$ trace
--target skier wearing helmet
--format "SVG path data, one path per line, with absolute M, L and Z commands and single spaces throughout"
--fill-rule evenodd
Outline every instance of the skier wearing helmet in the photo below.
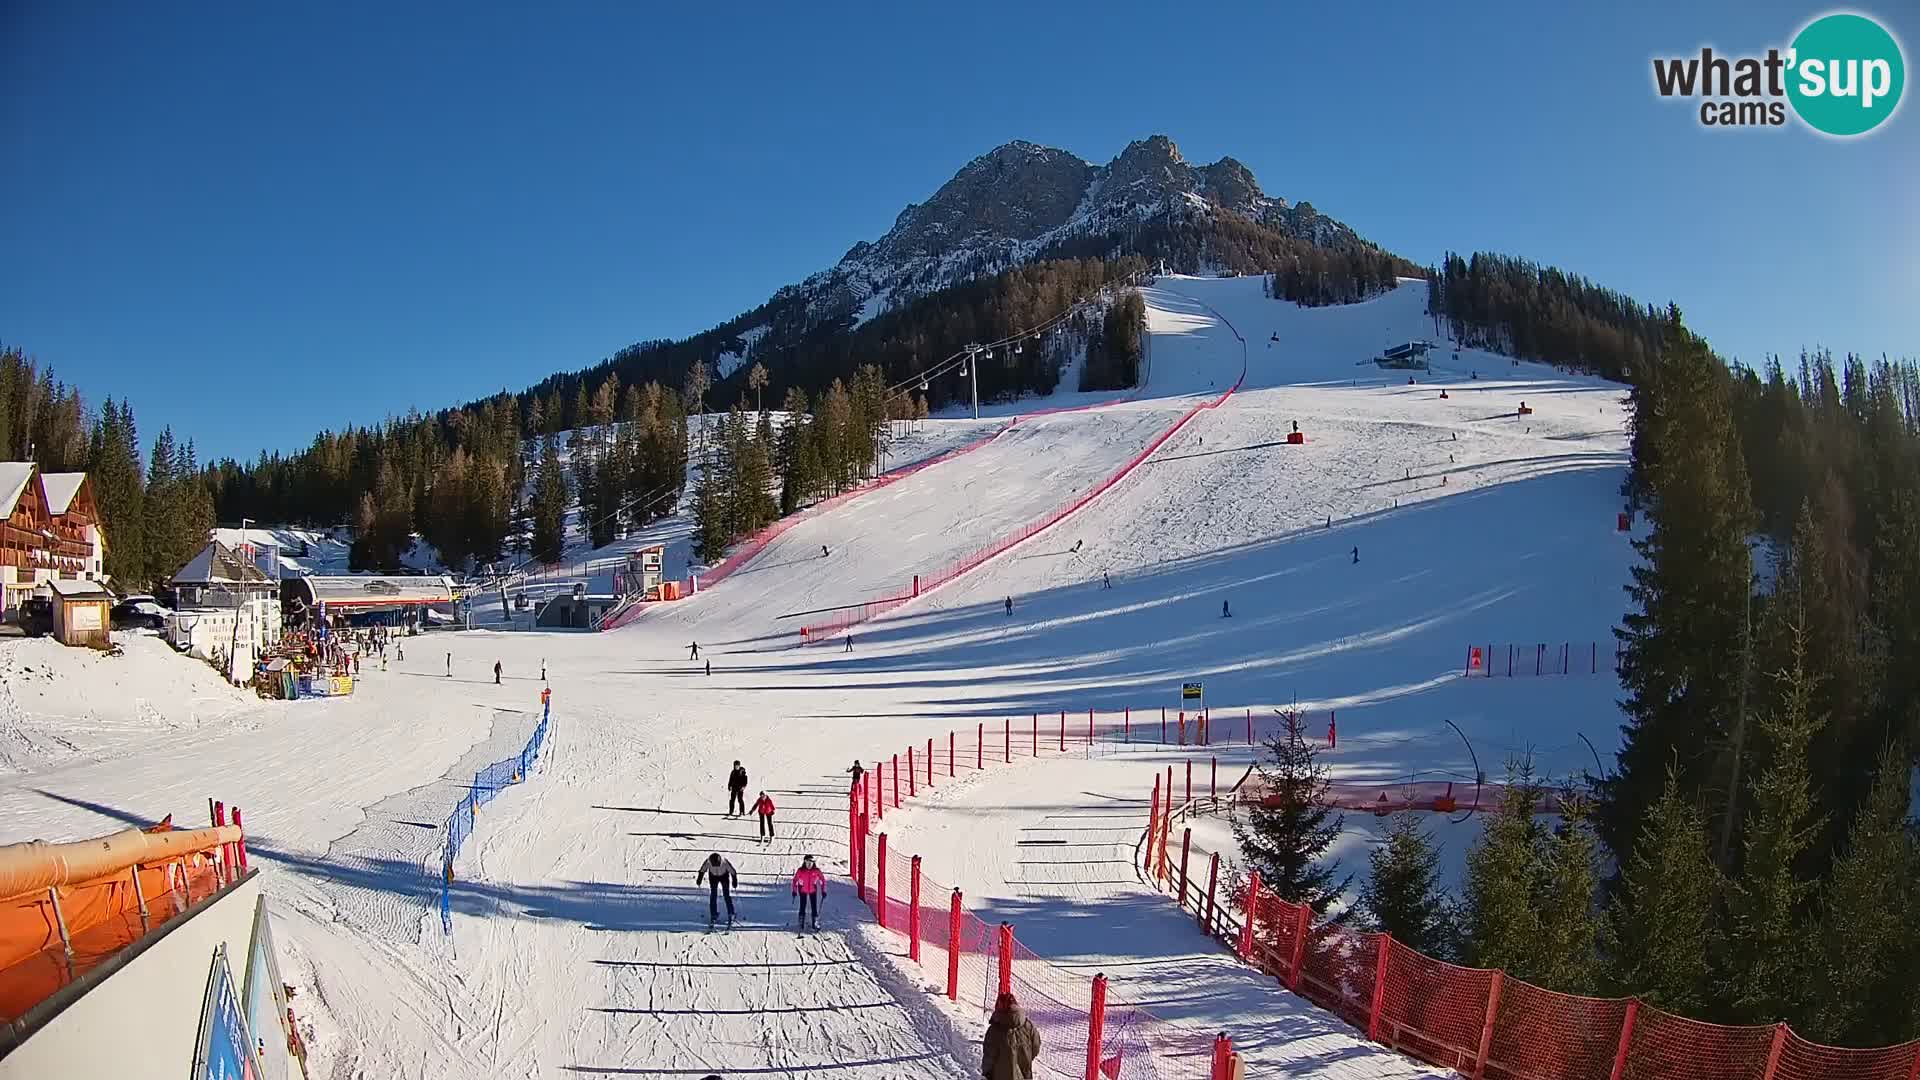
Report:
M 802 864 L 792 877 L 792 893 L 798 900 L 798 929 L 818 929 L 819 902 L 826 889 L 826 879 L 824 873 L 816 866 L 814 857 L 810 854 L 803 857 Z M 811 909 L 811 920 L 809 923 L 809 909 Z

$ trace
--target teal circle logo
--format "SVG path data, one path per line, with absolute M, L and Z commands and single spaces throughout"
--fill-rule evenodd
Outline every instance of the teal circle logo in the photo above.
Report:
M 1886 121 L 1896 110 L 1904 87 L 1904 60 L 1898 43 L 1886 29 L 1870 18 L 1852 13 L 1835 13 L 1818 18 L 1802 29 L 1792 42 L 1787 92 L 1794 111 L 1813 129 L 1832 136 L 1849 137 L 1867 133 Z

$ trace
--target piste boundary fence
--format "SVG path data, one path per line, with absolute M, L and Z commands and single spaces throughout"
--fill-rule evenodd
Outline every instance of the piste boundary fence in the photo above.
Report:
M 1920 1075 L 1920 1040 L 1879 1048 L 1843 1048 L 1809 1042 L 1783 1024 L 1740 1026 L 1705 1023 L 1668 1012 L 1635 997 L 1606 999 L 1560 993 L 1526 983 L 1499 970 L 1468 968 L 1427 957 L 1384 934 L 1363 932 L 1330 922 L 1313 923 L 1311 909 L 1262 892 L 1257 874 L 1250 874 L 1243 891 L 1227 885 L 1219 854 L 1195 847 L 1187 826 L 1177 844 L 1171 839 L 1175 824 L 1194 814 L 1216 812 L 1232 800 L 1189 796 L 1176 804 L 1172 798 L 1172 766 L 1156 776 L 1139 869 L 1151 886 L 1171 893 L 1180 909 L 1192 911 L 1199 930 L 1225 945 L 1246 963 L 1364 1032 L 1369 1039 L 1407 1056 L 1481 1080 L 1913 1080 Z
M 990 1014 L 999 992 L 1013 992 L 1042 1035 L 1041 1065 L 1055 1073 L 1095 1080 L 1235 1080 L 1243 1074 L 1228 1037 L 1173 1023 L 1112 993 L 1104 973 L 1090 979 L 1057 967 L 1018 941 L 1010 924 L 991 925 L 966 908 L 963 895 L 925 874 L 920 856 L 910 855 L 884 831 L 885 813 L 898 810 L 945 779 L 955 783 L 964 771 L 1035 760 L 1047 753 L 1092 752 L 1104 736 L 1134 742 L 1130 708 L 1101 724 L 1095 711 L 1049 714 L 1045 732 L 1039 713 L 1017 727 L 1010 717 L 993 726 L 979 721 L 972 744 L 962 743 L 956 730 L 879 759 L 850 790 L 848 872 L 861 902 L 872 912 L 879 927 L 906 941 L 909 961 L 926 962 L 925 947 L 944 954 L 946 995 L 950 1001 L 968 1001 Z M 1163 712 L 1159 721 L 1141 723 L 1139 746 L 1168 745 L 1172 732 Z M 1198 739 L 1203 728 L 1199 713 L 1179 725 Z
M 934 570 L 914 575 L 910 586 L 893 595 L 845 609 L 820 622 L 808 624 L 799 631 L 804 641 L 816 643 L 898 608 L 939 587 L 965 575 L 995 557 L 1059 523 L 1120 483 L 1201 412 L 1218 408 L 1237 392 L 1245 379 L 1244 365 L 1240 378 L 1220 396 L 1195 405 L 1148 442 L 1144 448 L 1089 489 L 1067 499 L 1029 523 L 970 554 Z M 1084 406 L 1033 414 L 1043 415 L 1105 406 Z
M 1603 650 L 1598 641 L 1570 642 L 1471 643 L 1467 646 L 1462 675 L 1469 678 L 1530 677 L 1592 675 L 1619 673 L 1624 659 L 1624 649 L 1617 643 L 1611 643 Z
M 536 763 L 548 735 L 551 718 L 550 706 L 543 704 L 542 715 L 519 754 L 490 764 L 476 772 L 472 784 L 445 823 L 446 837 L 440 874 L 439 910 L 444 935 L 451 935 L 451 892 L 454 879 L 454 864 L 461 848 L 472 833 L 477 823 L 477 810 L 508 787 L 525 781 Z

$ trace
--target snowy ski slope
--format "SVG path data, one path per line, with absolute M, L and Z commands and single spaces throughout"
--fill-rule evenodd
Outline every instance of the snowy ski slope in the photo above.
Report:
M 1309 310 L 1264 299 L 1257 279 L 1174 279 L 1149 290 L 1152 367 L 1141 394 L 1100 409 L 1025 417 L 987 444 L 798 524 L 722 584 L 610 634 L 448 632 L 409 640 L 405 656 L 346 700 L 247 706 L 247 718 L 135 757 L 58 763 L 0 778 L 3 839 L 68 837 L 199 808 L 210 794 L 243 806 L 299 984 L 309 990 L 318 1076 L 409 1077 L 688 1075 L 955 1077 L 977 1075 L 977 1012 L 946 1006 L 865 921 L 836 875 L 817 936 L 795 935 L 784 882 L 804 852 L 845 873 L 845 768 L 957 727 L 1045 710 L 1172 705 L 1181 679 L 1202 679 L 1216 707 L 1339 709 L 1341 775 L 1390 778 L 1471 773 L 1458 724 L 1486 769 L 1523 747 L 1559 774 L 1588 762 L 1583 733 L 1605 753 L 1615 736 L 1610 677 L 1462 681 L 1457 674 L 1468 641 L 1608 639 L 1630 553 L 1611 525 L 1625 453 L 1620 388 L 1466 351 L 1418 384 L 1358 363 L 1392 340 L 1431 335 L 1416 287 L 1351 307 Z M 1128 877 L 1136 826 L 1073 820 L 1104 800 L 1141 804 L 1164 755 L 1147 751 L 1010 768 L 952 786 L 887 826 L 934 874 L 1018 925 L 1026 945 L 1083 971 L 1107 970 L 1116 994 L 1207 1030 L 1230 1030 L 1255 1075 L 1430 1076 L 1213 953 L 1187 920 Z M 828 646 L 800 647 L 794 613 L 861 601 L 988 543 L 1109 473 L 1196 402 L 1239 379 L 1244 357 L 1228 322 L 1245 338 L 1246 385 L 1079 513 L 956 581 Z M 434 825 L 454 807 L 473 759 L 515 742 L 534 719 L 543 661 L 554 691 L 552 748 L 532 778 L 486 805 L 457 866 L 451 941 L 431 910 Z M 722 814 L 726 768 L 737 757 L 781 807 L 772 844 Z M 695 867 L 717 849 L 741 869 L 740 925 L 709 936 Z M 1023 828 L 1087 829 L 1079 864 L 1019 853 Z M 1364 862 L 1365 833 L 1357 828 L 1344 857 Z M 1308 443 L 1281 442 L 1296 418 Z

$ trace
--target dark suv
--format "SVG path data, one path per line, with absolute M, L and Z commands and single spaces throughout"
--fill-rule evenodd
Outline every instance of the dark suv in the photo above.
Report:
M 54 628 L 53 606 L 50 599 L 36 597 L 27 599 L 21 604 L 17 614 L 17 621 L 25 633 L 31 636 L 41 636 L 51 634 Z

